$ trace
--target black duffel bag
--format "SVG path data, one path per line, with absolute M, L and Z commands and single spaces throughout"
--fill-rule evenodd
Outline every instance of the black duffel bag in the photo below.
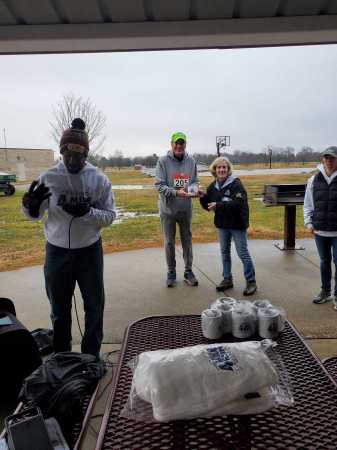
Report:
M 104 362 L 92 355 L 72 352 L 62 352 L 53 355 L 46 360 L 37 370 L 24 380 L 23 386 L 18 399 L 23 402 L 26 407 L 36 406 L 40 408 L 43 414 L 44 418 L 55 417 L 58 421 L 65 434 L 70 431 L 74 423 L 83 419 L 83 415 L 82 404 L 84 399 L 88 394 L 92 393 L 99 380 L 104 374 L 106 370 Z

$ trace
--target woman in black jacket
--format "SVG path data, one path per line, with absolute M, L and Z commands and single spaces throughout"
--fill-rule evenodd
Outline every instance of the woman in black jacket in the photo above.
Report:
M 219 292 L 233 287 L 231 256 L 231 241 L 233 237 L 237 253 L 242 262 L 246 281 L 246 287 L 242 294 L 247 295 L 251 295 L 255 293 L 257 289 L 254 265 L 248 250 L 247 239 L 247 229 L 249 226 L 249 210 L 246 191 L 243 185 L 239 179 L 232 175 L 232 166 L 229 160 L 224 157 L 219 157 L 214 160 L 210 167 L 210 170 L 215 179 L 208 187 L 206 193 L 200 192 L 200 202 L 203 208 L 208 211 L 214 211 L 214 224 L 218 228 L 223 268 L 223 279 L 216 288 Z

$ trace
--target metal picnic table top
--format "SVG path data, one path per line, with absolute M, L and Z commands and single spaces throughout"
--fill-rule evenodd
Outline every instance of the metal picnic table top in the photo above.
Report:
M 134 357 L 144 351 L 175 348 L 213 342 L 204 338 L 201 332 L 200 315 L 186 315 L 182 316 L 157 316 L 144 318 L 133 323 L 126 329 L 117 370 L 108 400 L 95 450 L 128 449 L 173 449 L 252 450 L 258 449 L 269 450 L 280 449 L 295 450 L 337 450 L 337 385 L 319 360 L 312 352 L 292 324 L 286 321 L 286 327 L 277 340 L 279 345 L 275 349 L 281 357 L 288 373 L 294 398 L 294 404 L 289 407 L 282 406 L 262 414 L 247 416 L 229 416 L 197 419 L 164 423 L 146 423 L 120 417 L 120 413 L 127 400 L 132 380 L 132 371 L 126 364 Z M 232 337 L 225 337 L 217 342 L 233 342 L 238 340 Z

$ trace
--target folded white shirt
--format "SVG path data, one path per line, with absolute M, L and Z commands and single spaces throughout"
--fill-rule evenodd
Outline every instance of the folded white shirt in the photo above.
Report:
M 154 418 L 159 421 L 165 421 L 198 417 L 207 417 L 216 415 L 237 414 L 233 405 L 240 411 L 252 404 L 252 399 L 248 401 L 243 397 L 249 393 L 258 392 L 278 382 L 278 375 L 273 365 L 261 347 L 261 342 L 251 341 L 247 342 L 201 345 L 171 350 L 162 350 L 146 352 L 139 355 L 133 378 L 132 388 L 140 398 L 152 404 Z M 271 396 L 268 396 L 268 405 L 271 405 Z M 266 390 L 262 397 L 266 397 Z

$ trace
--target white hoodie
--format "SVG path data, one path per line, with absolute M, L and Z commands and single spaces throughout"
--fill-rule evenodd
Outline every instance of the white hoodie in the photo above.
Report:
M 304 223 L 307 228 L 313 229 L 312 218 L 314 210 L 313 191 L 313 183 L 315 176 L 314 174 L 308 181 L 305 194 L 303 211 L 304 215 Z M 322 174 L 329 185 L 337 175 L 337 171 L 333 173 L 330 177 L 326 174 L 323 163 L 317 167 Z M 314 230 L 315 234 L 322 236 L 329 237 L 337 237 L 337 231 L 326 231 Z
M 52 194 L 50 198 L 42 203 L 38 217 L 34 218 L 30 216 L 28 209 L 23 208 L 25 215 L 32 220 L 41 220 L 46 211 L 48 215 L 44 222 L 44 229 L 46 238 L 48 242 L 58 247 L 74 249 L 88 247 L 97 241 L 100 237 L 100 231 L 102 227 L 108 226 L 112 223 L 116 216 L 113 194 L 111 190 L 111 185 L 107 177 L 91 164 L 87 162 L 83 169 L 78 174 L 72 174 L 68 172 L 63 162 L 62 161 L 44 173 L 39 176 L 38 183 L 44 183 L 49 189 Z M 89 212 L 83 216 L 74 218 L 63 210 L 58 204 L 61 196 L 67 203 L 88 201 L 92 205 Z

